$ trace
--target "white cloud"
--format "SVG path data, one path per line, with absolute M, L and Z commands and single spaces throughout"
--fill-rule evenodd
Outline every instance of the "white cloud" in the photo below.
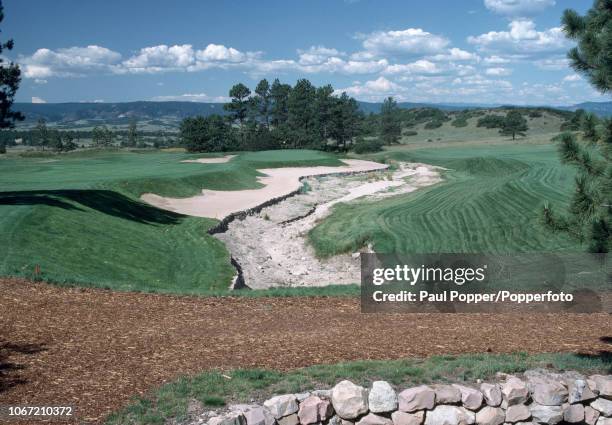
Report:
M 31 99 L 31 103 L 36 104 L 42 104 L 47 103 L 46 100 L 43 99 L 39 97 L 35 96 L 34 95 Z
M 392 96 L 397 98 L 401 98 L 401 94 L 405 92 L 406 88 L 383 77 L 379 77 L 378 79 L 365 82 L 366 83 L 357 83 L 352 86 L 336 90 L 335 93 L 338 94 L 344 92 L 361 100 L 372 101 L 379 101 L 389 96 Z
M 151 99 L 153 101 L 178 101 L 201 102 L 214 102 L 219 103 L 224 102 L 228 102 L 230 98 L 223 96 L 210 96 L 205 93 L 186 93 L 179 95 L 170 95 L 156 96 Z
M 511 75 L 512 71 L 511 69 L 500 67 L 493 67 L 491 68 L 487 68 L 485 72 L 486 75 L 495 76 L 506 76 Z
M 183 69 L 195 63 L 195 53 L 192 46 L 188 44 L 176 45 L 170 46 L 164 45 L 160 45 L 142 48 L 139 52 L 122 63 L 123 67 L 130 72 L 158 72 L 166 70 L 174 70 Z
M 564 77 L 562 81 L 567 82 L 573 82 L 580 81 L 583 79 L 577 74 L 572 74 Z
M 433 74 L 441 72 L 441 71 L 436 64 L 430 61 L 426 60 L 418 60 L 412 63 L 404 64 L 396 64 L 386 67 L 385 73 L 390 74 Z
M 409 29 L 394 31 L 379 31 L 368 34 L 357 36 L 363 40 L 362 44 L 367 53 L 360 53 L 365 56 L 370 55 L 378 56 L 389 54 L 393 55 L 398 54 L 433 54 L 438 53 L 448 46 L 450 42 L 447 38 L 427 32 L 419 28 L 407 28 Z
M 19 61 L 22 65 L 24 69 L 24 76 L 27 78 L 42 79 L 55 76 L 76 76 L 98 71 L 109 71 L 113 69 L 121 58 L 120 54 L 104 47 L 94 45 L 90 45 L 85 47 L 73 47 L 54 50 L 43 48 L 39 49 L 32 55 L 28 57 L 20 57 Z
M 457 48 L 450 48 L 448 53 L 440 54 L 429 57 L 429 59 L 439 61 L 474 61 L 476 62 L 480 60 L 480 58 L 477 54 L 473 53 Z
M 510 16 L 528 16 L 542 11 L 548 7 L 555 5 L 555 0 L 484 0 L 484 4 L 486 8 L 498 14 Z
M 519 53 L 527 55 L 532 55 L 541 53 L 560 52 L 568 49 L 569 43 L 566 39 L 561 28 L 557 27 L 552 28 L 542 31 L 537 31 L 533 21 L 524 19 L 510 21 L 508 31 L 492 31 L 481 35 L 468 37 L 468 42 L 477 46 L 479 50 L 491 52 L 512 53 Z
M 487 57 L 482 61 L 486 64 L 505 64 L 510 62 L 510 59 L 495 55 Z
M 49 80 L 43 79 L 36 78 L 34 81 L 35 84 L 47 84 Z
M 229 48 L 222 45 L 210 44 L 204 49 L 196 52 L 196 57 L 199 61 L 210 62 L 216 61 L 217 62 L 232 62 L 234 63 L 246 61 L 248 54 L 243 53 L 234 48 L 230 47 Z
M 546 70 L 556 71 L 561 70 L 565 70 L 569 68 L 569 62 L 567 58 L 563 57 L 551 57 L 553 58 L 548 58 L 535 61 L 534 63 L 539 69 Z

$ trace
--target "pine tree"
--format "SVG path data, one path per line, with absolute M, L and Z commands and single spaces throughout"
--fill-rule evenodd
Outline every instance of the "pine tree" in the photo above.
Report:
M 381 110 L 381 127 L 380 131 L 382 140 L 384 144 L 389 145 L 396 143 L 399 143 L 399 139 L 401 135 L 401 130 L 397 102 L 391 97 L 384 100 Z
M 511 135 L 513 140 L 515 140 L 517 134 L 524 137 L 525 133 L 524 132 L 528 130 L 527 122 L 520 112 L 515 110 L 510 110 L 507 114 L 503 121 L 502 126 L 500 133 L 504 135 Z
M 608 119 L 604 124 L 605 130 L 601 135 L 597 134 L 594 118 L 586 114 L 582 122 L 582 129 L 587 143 L 578 142 L 574 134 L 567 132 L 562 134 L 559 148 L 562 161 L 575 166 L 578 170 L 578 174 L 568 216 L 556 216 L 547 204 L 544 208 L 544 220 L 552 229 L 566 231 L 588 242 L 589 251 L 602 253 L 609 252 L 612 235 L 612 164 L 612 120 Z M 565 10 L 563 18 L 563 27 L 567 36 L 577 42 L 577 47 L 570 50 L 568 54 L 572 67 L 578 72 L 586 76 L 592 85 L 602 93 L 608 93 L 612 87 L 612 61 L 610 57 L 612 50 L 612 0 L 597 0 L 584 17 L 572 10 Z
M 14 41 L 10 39 L 4 43 L 0 42 L 0 129 L 9 128 L 13 128 L 16 121 L 20 121 L 25 118 L 20 112 L 16 112 L 11 110 L 16 92 L 18 90 L 21 79 L 21 72 L 19 66 L 11 62 L 5 65 L 5 54 L 3 54 L 5 50 L 12 50 L 14 46 Z M 4 8 L 0 0 L 0 24 L 4 18 Z

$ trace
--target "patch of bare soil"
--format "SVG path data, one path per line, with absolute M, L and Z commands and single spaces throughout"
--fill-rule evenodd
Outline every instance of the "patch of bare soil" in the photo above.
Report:
M 129 402 L 131 397 L 142 394 L 181 375 L 190 375 L 206 370 L 257 367 L 285 370 L 310 365 L 362 359 L 391 359 L 447 354 L 490 352 L 503 353 L 522 351 L 531 353 L 563 351 L 593 353 L 609 350 L 612 333 L 612 319 L 606 314 L 361 314 L 358 298 L 299 297 L 291 298 L 203 298 L 115 292 L 92 289 L 66 288 L 14 279 L 0 279 L 0 404 L 75 405 L 81 421 L 101 422 L 106 415 Z
M 360 268 L 359 253 L 339 255 L 326 259 L 317 258 L 313 249 L 307 242 L 308 232 L 319 222 L 329 215 L 334 205 L 358 200 L 362 202 L 375 201 L 382 198 L 408 193 L 441 181 L 439 169 L 430 165 L 413 163 L 399 163 L 396 170 L 348 176 L 311 177 L 303 181 L 309 189 L 306 193 L 294 196 L 262 210 L 259 214 L 248 216 L 242 220 L 235 220 L 229 223 L 227 232 L 215 234 L 218 239 L 222 240 L 236 261 L 240 264 L 246 285 L 254 289 L 287 286 L 323 286 L 333 284 L 354 284 L 360 281 Z M 364 246 L 363 251 L 369 250 Z

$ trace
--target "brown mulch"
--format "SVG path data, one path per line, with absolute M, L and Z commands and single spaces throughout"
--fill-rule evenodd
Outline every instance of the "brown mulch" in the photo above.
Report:
M 360 359 L 386 359 L 437 354 L 569 351 L 591 353 L 609 350 L 612 333 L 612 318 L 606 314 L 581 315 L 577 314 L 492 315 L 478 314 L 360 314 L 359 299 L 314 297 L 286 298 L 203 298 L 115 292 L 93 289 L 65 288 L 13 279 L 0 279 L 0 404 L 75 405 L 81 420 L 100 421 L 110 412 L 126 404 L 132 396 L 141 394 L 180 375 L 196 373 L 211 368 L 261 367 L 285 370 L 309 365 Z

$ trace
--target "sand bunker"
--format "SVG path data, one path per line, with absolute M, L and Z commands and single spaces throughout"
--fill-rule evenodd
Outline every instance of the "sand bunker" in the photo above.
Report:
M 348 165 L 335 167 L 326 166 L 306 167 L 293 167 L 266 169 L 257 170 L 266 175 L 258 178 L 263 187 L 258 189 L 227 191 L 203 190 L 201 195 L 187 198 L 176 198 L 164 197 L 150 193 L 143 194 L 140 199 L 159 208 L 168 210 L 187 215 L 222 219 L 231 214 L 256 207 L 272 199 L 287 195 L 301 188 L 300 178 L 307 176 L 316 176 L 339 173 L 348 173 L 374 171 L 386 169 L 388 165 L 370 161 L 347 159 L 342 161 Z
M 202 158 L 191 160 L 186 160 L 180 161 L 183 163 L 201 163 L 208 164 L 225 163 L 229 161 L 234 157 L 237 155 L 227 155 L 222 157 L 208 158 Z
M 234 259 L 240 264 L 246 285 L 254 289 L 288 286 L 323 286 L 331 284 L 345 284 L 358 283 L 360 279 L 359 252 L 339 255 L 326 259 L 317 258 L 307 239 L 308 232 L 320 221 L 330 214 L 333 206 L 341 202 L 371 202 L 383 198 L 405 194 L 441 181 L 440 168 L 423 164 L 399 163 L 397 170 L 350 176 L 311 177 L 304 180 L 311 189 L 307 192 L 287 199 L 277 204 L 265 208 L 258 214 L 248 216 L 241 220 L 235 220 L 228 224 L 228 231 L 214 235 L 224 242 Z M 362 251 L 371 252 L 371 247 L 363 246 Z

